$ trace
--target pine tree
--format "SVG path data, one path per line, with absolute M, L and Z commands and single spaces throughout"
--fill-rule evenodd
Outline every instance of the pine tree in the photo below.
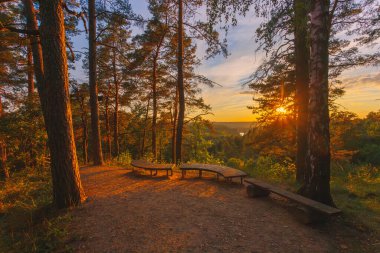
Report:
M 46 107 L 43 107 L 45 117 L 45 121 L 51 158 L 51 166 L 53 182 L 53 192 L 54 202 L 58 208 L 63 208 L 78 205 L 86 198 L 81 183 L 77 158 L 73 131 L 71 110 L 69 97 L 67 59 L 66 52 L 65 37 L 64 18 L 61 0 L 42 0 L 40 4 L 41 25 L 40 32 L 43 51 L 44 73 L 43 94 L 47 96 L 41 100 L 46 101 Z
M 97 78 L 97 71 L 96 48 L 96 15 L 95 0 L 88 0 L 89 24 L 89 74 L 90 96 L 91 119 L 92 147 L 92 158 L 95 165 L 103 165 L 103 159 L 100 128 L 99 117 L 98 93 Z

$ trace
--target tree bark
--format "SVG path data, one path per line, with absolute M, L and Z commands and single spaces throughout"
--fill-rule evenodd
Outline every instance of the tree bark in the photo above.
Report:
M 83 160 L 86 165 L 88 162 L 88 126 L 87 113 L 86 109 L 85 100 L 84 96 L 80 96 L 80 102 L 81 114 L 82 130 L 83 134 L 82 149 Z
M 27 67 L 28 85 L 28 98 L 30 99 L 33 97 L 34 93 L 35 86 L 34 81 L 34 74 L 33 65 L 33 61 L 32 44 L 31 46 L 32 40 L 29 35 L 29 42 L 27 46 Z
M 7 165 L 6 145 L 6 143 L 4 139 L 0 136 L 0 178 L 5 179 L 9 178 L 9 171 Z M 3 109 L 1 95 L 0 98 L 0 120 L 3 116 Z
M 174 104 L 173 118 L 173 122 L 172 139 L 172 162 L 175 163 L 176 163 L 176 129 L 177 125 L 178 109 L 178 90 L 176 87 L 176 92 Z
M 328 54 L 329 32 L 328 28 L 329 8 L 329 0 L 317 0 L 313 2 L 311 9 L 311 32 L 310 71 L 309 113 L 308 122 L 309 126 L 308 143 L 308 150 L 306 162 L 305 183 L 301 191 L 303 195 L 320 202 L 333 206 L 335 206 L 330 193 L 330 147 L 329 124 L 328 89 Z
M 157 72 L 156 74 L 157 68 L 157 63 L 158 51 L 157 51 L 154 57 L 153 62 L 152 81 L 152 93 L 153 103 L 152 126 L 152 130 L 151 128 L 152 134 L 152 151 L 154 160 L 158 159 L 157 158 L 157 109 Z
M 89 75 L 90 97 L 91 118 L 92 140 L 92 156 L 94 165 L 103 165 L 103 160 L 100 129 L 99 120 L 99 115 L 98 92 L 98 88 L 96 80 L 97 79 L 96 60 L 96 27 L 95 4 L 95 0 L 88 0 L 89 22 Z
M 147 105 L 146 110 L 144 124 L 143 134 L 142 143 L 140 151 L 140 157 L 142 158 L 144 156 L 145 150 L 145 145 L 146 133 L 146 129 L 148 118 L 150 103 L 150 97 L 148 97 Z
M 115 89 L 115 102 L 114 121 L 114 153 L 116 157 L 119 156 L 120 149 L 119 148 L 119 142 L 118 137 L 119 133 L 118 124 L 119 126 L 118 120 L 119 100 L 119 83 L 117 79 L 116 60 L 116 52 L 114 47 L 113 50 L 113 56 L 112 60 L 113 70 L 113 74 Z
M 297 145 L 296 158 L 296 181 L 303 184 L 305 176 L 306 158 L 307 148 L 308 126 L 307 122 L 308 118 L 309 82 L 309 58 L 310 58 L 308 38 L 307 18 L 310 1 L 298 0 L 294 0 L 295 22 L 294 26 L 295 30 L 294 34 L 295 40 L 295 70 L 296 86 L 295 103 L 297 115 L 296 122 L 296 141 Z
M 163 42 L 164 36 L 161 36 L 160 40 L 156 48 L 156 51 L 153 58 L 152 82 L 152 89 L 153 105 L 152 126 L 152 150 L 153 156 L 156 161 L 157 158 L 157 112 L 158 114 L 157 103 L 158 98 L 157 95 L 157 71 L 158 59 L 161 46 Z
M 53 197 L 55 205 L 59 208 L 65 208 L 79 204 L 86 198 L 81 183 L 78 164 L 73 130 L 69 91 L 67 57 L 66 55 L 64 18 L 62 6 L 62 0 L 40 0 L 41 29 L 40 29 L 43 52 L 45 83 L 44 91 L 46 95 L 44 99 L 46 102 L 45 123 L 47 131 L 51 158 L 51 166 L 53 186 Z
M 47 110 L 43 107 L 45 106 L 44 97 L 45 99 L 44 91 L 45 93 L 44 66 L 43 61 L 42 50 L 40 41 L 39 36 L 32 35 L 29 37 L 32 50 L 32 55 L 34 71 L 35 77 L 36 77 L 37 87 L 40 98 L 43 113 Z M 31 0 L 23 0 L 27 22 L 27 26 L 28 30 L 38 30 L 38 25 L 36 17 L 36 12 L 34 8 L 33 1 Z
M 109 103 L 110 89 L 110 85 L 109 83 L 105 99 L 105 122 L 106 128 L 107 142 L 108 158 L 110 161 L 112 157 L 112 153 L 111 136 L 110 124 L 109 107 Z
M 179 104 L 178 117 L 176 135 L 176 163 L 178 164 L 182 162 L 182 143 L 183 131 L 185 111 L 185 101 L 184 88 L 183 59 L 184 52 L 183 47 L 183 0 L 178 0 L 178 6 L 179 4 L 178 13 L 178 50 L 177 54 L 178 74 L 178 81 L 177 79 L 178 91 Z

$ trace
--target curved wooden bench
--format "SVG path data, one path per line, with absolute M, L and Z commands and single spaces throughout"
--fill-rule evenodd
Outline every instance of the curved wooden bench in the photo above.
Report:
M 159 170 L 160 171 L 166 171 L 166 176 L 169 176 L 169 170 L 170 172 L 170 176 L 174 175 L 173 174 L 173 170 L 174 166 L 173 164 L 157 164 L 149 162 L 145 160 L 133 160 L 131 163 L 131 165 L 135 168 L 143 169 L 145 170 L 149 170 L 151 176 L 156 176 Z M 155 171 L 154 175 L 153 172 L 153 171 Z
M 307 224 L 311 223 L 315 223 L 323 221 L 330 216 L 341 214 L 341 210 L 313 200 L 292 192 L 287 191 L 279 187 L 258 180 L 253 178 L 249 178 L 244 180 L 248 184 L 247 189 L 247 193 L 249 197 L 263 197 L 267 196 L 271 193 L 276 194 L 296 203 L 302 206 L 302 208 L 297 208 L 295 214 L 297 219 L 303 223 Z
M 241 181 L 242 184 L 243 182 L 243 178 L 247 176 L 247 173 L 244 172 L 240 170 L 225 166 L 219 165 L 201 164 L 197 163 L 194 163 L 190 164 L 181 164 L 179 168 L 181 169 L 182 173 L 182 178 L 184 178 L 186 174 L 186 171 L 191 170 L 195 170 L 199 171 L 199 175 L 200 179 L 202 176 L 202 172 L 205 171 L 209 172 L 213 172 L 217 174 L 217 180 L 219 179 L 219 175 L 223 176 L 227 181 L 231 181 L 233 177 L 234 178 L 240 177 Z

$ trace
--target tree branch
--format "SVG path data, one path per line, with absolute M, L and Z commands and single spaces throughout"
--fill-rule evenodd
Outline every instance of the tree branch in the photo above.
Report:
M 71 56 L 71 61 L 74 62 L 75 62 L 75 55 L 73 50 L 70 44 L 66 41 L 66 45 L 68 48 L 70 52 Z
M 9 26 L 5 26 L 1 28 L 0 28 L 1 30 L 6 29 L 12 32 L 24 34 L 33 35 L 38 36 L 39 35 L 39 31 L 37 30 L 33 30 L 21 29 Z
M 67 12 L 68 13 L 78 18 L 81 18 L 83 22 L 83 23 L 86 33 L 88 33 L 87 25 L 86 21 L 85 17 L 86 19 L 86 13 L 83 11 L 79 12 L 79 13 L 75 11 L 69 9 L 65 1 L 64 3 L 63 1 L 62 5 L 63 7 Z

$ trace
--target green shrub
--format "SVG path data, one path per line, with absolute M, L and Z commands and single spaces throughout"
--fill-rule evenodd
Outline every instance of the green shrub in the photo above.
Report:
M 117 158 L 116 156 L 115 162 L 117 165 L 122 166 L 126 166 L 130 164 L 132 160 L 132 157 L 130 153 L 128 152 L 130 151 L 128 151 L 121 153 Z
M 259 156 L 256 160 L 250 159 L 245 163 L 244 168 L 251 176 L 277 182 L 288 181 L 294 181 L 295 165 L 290 159 L 278 160 L 273 157 L 269 156 Z
M 234 158 L 229 158 L 227 162 L 227 166 L 238 169 L 243 169 L 244 167 L 244 161 L 240 160 L 242 159 Z
M 67 235 L 66 225 L 70 217 L 66 214 L 62 214 L 58 215 L 57 211 L 52 207 L 51 177 L 49 171 L 45 170 L 38 171 L 32 170 L 23 170 L 22 172 L 14 173 L 11 178 L 0 187 L 0 221 L 2 234 L 0 236 L 0 252 L 51 252 L 57 249 L 64 250 L 63 239 Z
M 376 166 L 380 165 L 380 145 L 374 144 L 367 144 L 362 148 L 359 151 L 353 155 L 353 162 L 358 163 L 369 163 L 375 166 Z

